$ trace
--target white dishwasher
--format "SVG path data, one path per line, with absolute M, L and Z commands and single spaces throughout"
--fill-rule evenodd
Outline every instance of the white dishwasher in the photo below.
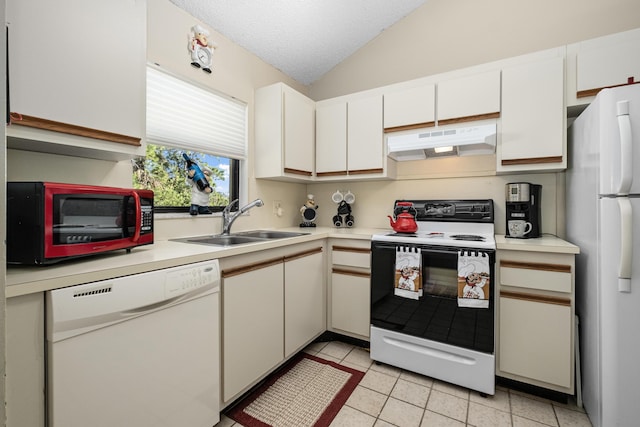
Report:
M 158 427 L 211 427 L 219 422 L 219 298 L 220 274 L 218 261 L 208 261 L 59 289 L 47 292 L 47 414 L 49 427 Z

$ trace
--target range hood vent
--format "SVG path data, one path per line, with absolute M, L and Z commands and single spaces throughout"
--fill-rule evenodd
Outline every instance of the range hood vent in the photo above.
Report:
M 391 135 L 387 136 L 388 156 L 398 161 L 419 160 L 429 158 L 456 155 L 462 156 L 473 155 L 485 155 L 495 153 L 497 124 L 491 124 L 452 128 L 435 128 L 428 131 L 397 135 Z

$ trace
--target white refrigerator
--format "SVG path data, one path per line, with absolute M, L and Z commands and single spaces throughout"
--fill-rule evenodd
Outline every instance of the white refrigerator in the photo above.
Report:
M 581 248 L 576 260 L 576 311 L 579 321 L 583 405 L 594 427 L 630 426 L 639 425 L 638 412 L 640 393 L 640 84 L 603 90 L 572 124 L 568 131 L 569 163 L 566 175 L 566 206 L 567 239 Z

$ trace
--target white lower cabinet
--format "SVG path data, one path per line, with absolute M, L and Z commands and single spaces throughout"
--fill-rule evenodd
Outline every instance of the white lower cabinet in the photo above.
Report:
M 283 287 L 284 271 L 282 259 L 276 261 L 257 264 L 233 271 L 222 272 L 223 284 L 223 401 L 227 402 L 280 363 L 283 359 L 284 300 Z
M 222 370 L 223 374 L 222 387 L 223 406 L 230 403 L 253 386 L 289 358 L 326 330 L 325 308 L 326 304 L 325 267 L 323 248 L 316 243 L 311 246 L 307 245 L 294 249 L 268 251 L 268 255 L 255 254 L 222 259 Z
M 331 271 L 330 330 L 343 334 L 368 340 L 370 333 L 370 243 L 366 241 L 353 241 L 335 240 L 331 245 Z
M 17 297 L 8 298 L 6 302 L 6 383 L 5 398 L 7 426 L 45 427 L 45 347 L 44 293 L 35 293 Z
M 575 306 L 574 289 L 574 277 L 575 263 L 573 254 L 565 254 L 538 252 L 498 250 L 497 257 L 497 269 L 499 302 L 498 306 L 497 375 L 503 377 L 572 395 L 574 391 L 574 323 Z
M 572 322 L 570 299 L 551 301 L 541 296 L 515 293 L 507 294 L 503 292 L 500 297 L 500 368 L 502 372 L 514 374 L 522 377 L 534 379 L 569 389 L 572 385 Z
M 285 358 L 293 355 L 313 337 L 317 336 L 326 330 L 325 303 L 325 289 L 324 260 L 321 247 L 285 258 L 285 269 L 284 292 L 285 328 L 284 332 L 285 342 Z

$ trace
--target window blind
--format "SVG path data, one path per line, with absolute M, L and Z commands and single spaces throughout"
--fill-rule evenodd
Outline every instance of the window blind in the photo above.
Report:
M 148 143 L 186 149 L 241 160 L 246 159 L 246 142 L 247 120 L 246 104 L 201 88 L 172 76 L 153 67 L 147 67 L 147 86 L 146 135 Z

